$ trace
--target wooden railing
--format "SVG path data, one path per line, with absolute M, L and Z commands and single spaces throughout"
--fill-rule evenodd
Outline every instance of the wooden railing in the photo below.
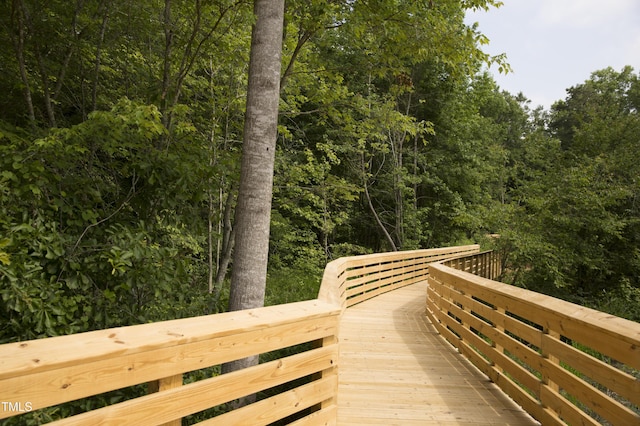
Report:
M 80 334 L 0 345 L 0 420 L 34 410 L 36 422 L 47 420 L 41 409 L 115 390 L 148 383 L 148 394 L 59 420 L 56 424 L 179 425 L 184 417 L 217 407 L 224 413 L 203 421 L 199 424 L 266 425 L 283 419 L 292 424 L 335 424 L 336 406 L 339 320 L 344 309 L 385 292 L 426 279 L 430 263 L 452 257 L 478 252 L 478 245 L 360 256 L 337 259 L 327 265 L 317 299 L 244 311 L 89 332 Z M 205 369 L 245 357 L 295 347 L 293 355 L 271 355 L 280 357 L 246 369 L 223 375 L 212 374 Z M 252 394 L 260 394 L 257 402 L 231 411 L 219 408 L 234 400 Z M 204 370 L 210 377 L 184 384 L 184 374 L 197 370 Z
M 499 273 L 499 262 L 493 253 L 482 253 L 430 266 L 427 313 L 441 334 L 506 393 L 543 425 L 562 424 L 591 424 L 640 425 L 640 324 L 527 290 L 489 280 Z

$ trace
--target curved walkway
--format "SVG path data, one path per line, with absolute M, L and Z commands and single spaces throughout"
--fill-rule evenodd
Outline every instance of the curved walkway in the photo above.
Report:
M 338 425 L 423 425 L 427 424 L 448 425 L 468 424 L 479 425 L 539 425 L 483 374 L 464 358 L 435 331 L 425 314 L 426 281 L 389 292 L 347 309 L 341 321 L 340 338 L 341 344 L 338 401 Z

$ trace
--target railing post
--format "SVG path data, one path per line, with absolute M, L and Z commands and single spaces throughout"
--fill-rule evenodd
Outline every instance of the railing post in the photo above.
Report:
M 558 384 L 551 379 L 548 369 L 543 368 L 541 372 L 542 376 L 542 382 L 555 394 L 560 394 L 560 388 Z M 560 359 L 553 355 L 549 354 L 548 349 L 543 335 L 542 345 L 540 349 L 542 356 L 548 360 L 551 364 L 559 365 Z M 550 338 L 560 340 L 560 333 L 549 329 L 545 326 L 543 332 Z M 544 393 L 541 393 L 541 402 L 543 406 L 547 407 L 547 403 L 545 401 Z
M 501 354 L 504 354 L 504 347 L 498 344 L 494 340 L 493 344 L 494 348 Z M 496 306 L 495 311 L 506 317 L 506 310 L 502 307 Z M 501 335 L 505 335 L 505 328 L 502 326 L 494 323 L 496 328 Z M 493 366 L 502 374 L 504 373 L 504 369 L 502 366 L 498 365 L 494 362 L 492 362 Z
M 483 271 L 482 275 L 484 278 L 493 279 L 493 273 L 492 264 L 493 256 L 493 252 L 486 252 L 482 254 L 484 255 L 482 260 L 483 264 Z
M 323 410 L 329 409 L 333 406 L 334 411 L 330 416 L 331 422 L 328 424 L 334 424 L 337 420 L 337 406 L 338 384 L 338 365 L 336 362 L 332 367 L 321 372 L 316 373 L 312 376 L 312 380 L 319 380 L 324 378 L 335 377 L 335 385 L 331 393 L 332 397 L 310 408 L 312 412 L 317 412 Z M 333 345 L 338 343 L 338 339 L 337 337 L 338 333 L 336 330 L 336 334 L 315 341 L 313 345 L 315 348 L 319 348 Z
M 159 379 L 148 383 L 148 393 L 153 393 L 160 392 L 171 389 L 179 387 L 183 385 L 183 377 L 181 373 L 177 375 L 171 376 Z M 163 424 L 161 426 L 181 426 L 182 420 L 179 418 Z
M 338 374 L 338 366 L 336 362 L 331 369 L 325 370 L 321 373 L 323 378 L 328 377 L 335 377 L 335 386 L 333 392 L 332 391 L 333 397 L 330 399 L 325 401 L 320 404 L 320 408 L 323 409 L 329 406 L 333 405 L 337 407 L 338 380 L 337 378 Z M 337 335 L 334 335 L 325 337 L 321 341 L 323 346 L 330 346 L 338 343 Z

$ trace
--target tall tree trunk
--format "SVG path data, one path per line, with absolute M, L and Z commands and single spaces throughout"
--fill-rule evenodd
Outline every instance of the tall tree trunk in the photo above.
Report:
M 51 94 L 49 86 L 49 76 L 44 63 L 44 59 L 42 54 L 37 32 L 33 22 L 33 18 L 22 0 L 21 6 L 25 20 L 27 30 L 33 37 L 35 57 L 40 75 L 40 80 L 41 80 L 44 104 L 46 113 L 49 120 L 49 127 L 56 127 L 56 123 L 55 114 L 51 98 Z
M 213 203 L 213 196 L 209 188 L 208 201 L 209 208 L 208 211 L 208 231 L 207 235 L 208 249 L 208 292 L 213 294 L 214 286 L 214 265 L 213 232 L 213 221 L 212 217 L 214 212 Z M 219 240 L 218 242 L 218 254 L 219 252 Z
M 396 222 L 395 227 L 395 231 L 397 243 L 397 247 L 401 250 L 404 245 L 405 239 L 404 230 L 405 226 L 404 221 L 404 197 L 402 185 L 403 183 L 403 141 L 406 136 L 406 132 L 399 133 L 395 132 L 390 132 L 391 143 L 393 158 L 393 189 L 395 201 L 395 218 Z
M 239 193 L 236 211 L 236 245 L 234 255 L 229 306 L 230 311 L 254 308 L 264 306 L 269 240 L 270 219 L 279 99 L 283 23 L 284 17 L 284 0 L 254 0 L 254 10 L 256 21 L 252 34 L 250 62 Z M 258 364 L 258 355 L 223 365 L 223 372 L 228 372 Z M 255 396 L 244 399 L 241 404 L 248 403 L 255 399 Z
M 389 232 L 380 218 L 373 204 L 368 188 L 368 180 L 367 173 L 365 165 L 364 154 L 361 154 L 361 163 L 362 169 L 363 187 L 365 196 L 367 200 L 368 205 L 373 216 L 375 220 L 393 251 L 398 251 L 398 248 Z
M 12 20 L 15 24 L 17 31 L 17 35 L 14 36 L 12 31 L 11 33 L 15 51 L 23 86 L 23 93 L 31 126 L 35 129 L 36 125 L 35 111 L 34 109 L 31 90 L 29 82 L 29 77 L 27 71 L 25 56 L 25 20 L 23 6 L 22 2 L 14 0 L 12 3 L 12 11 L 11 9 Z
M 168 127 L 168 118 L 169 114 L 167 114 L 169 92 L 171 81 L 171 60 L 173 41 L 173 26 L 171 20 L 171 0 L 165 0 L 163 16 L 163 22 L 165 41 L 163 60 L 162 86 L 160 98 L 160 110 L 162 114 L 162 120 L 165 127 Z
M 48 74 L 44 65 L 44 60 L 40 52 L 40 48 L 37 42 L 35 47 L 36 53 L 36 60 L 40 74 L 41 78 L 44 101 L 45 108 L 49 122 L 49 126 L 53 128 L 56 127 L 56 122 L 55 113 L 51 97 L 49 85 L 49 78 Z
M 102 20 L 98 42 L 96 49 L 96 56 L 94 64 L 94 71 L 91 94 L 91 111 L 96 111 L 98 103 L 97 101 L 98 87 L 102 55 L 102 50 L 109 19 L 110 2 L 106 2 L 102 4 L 104 8 L 104 13 Z
M 217 272 L 215 277 L 214 286 L 215 300 L 218 299 L 222 284 L 225 277 L 231 260 L 235 242 L 235 229 L 233 226 L 231 218 L 233 210 L 233 188 L 230 188 L 228 192 L 226 201 L 224 206 L 221 227 L 222 240 L 217 263 Z M 222 191 L 220 195 L 222 199 Z

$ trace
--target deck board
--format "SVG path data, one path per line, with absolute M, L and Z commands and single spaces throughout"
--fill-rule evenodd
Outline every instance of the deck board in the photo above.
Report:
M 450 425 L 539 425 L 494 384 L 438 335 L 425 314 L 426 283 L 418 283 L 385 294 L 347 309 L 342 318 L 339 338 L 341 343 L 338 400 L 338 425 L 423 425 L 427 424 Z

